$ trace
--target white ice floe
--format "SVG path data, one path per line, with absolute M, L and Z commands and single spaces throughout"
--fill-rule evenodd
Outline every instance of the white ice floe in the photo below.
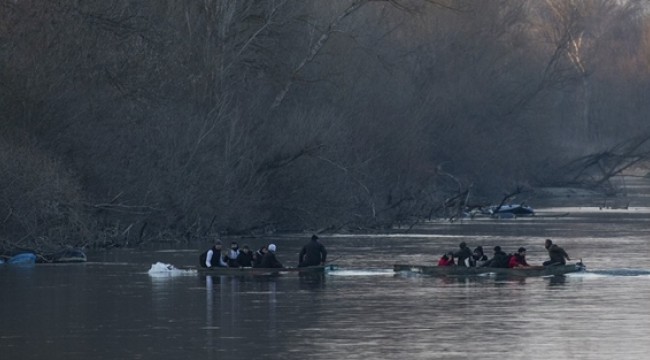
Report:
M 193 269 L 179 269 L 170 264 L 160 262 L 156 262 L 156 263 L 152 265 L 148 272 L 149 275 L 153 277 L 169 277 L 189 275 L 195 275 L 197 272 Z

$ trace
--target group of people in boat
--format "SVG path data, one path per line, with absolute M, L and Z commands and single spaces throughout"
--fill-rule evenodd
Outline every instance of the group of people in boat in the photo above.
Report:
M 247 244 L 240 248 L 238 243 L 233 241 L 227 251 L 223 250 L 221 241 L 217 239 L 212 247 L 200 255 L 200 266 L 206 268 L 218 267 L 227 268 L 284 268 L 283 264 L 276 257 L 277 246 L 273 243 L 260 247 L 257 251 L 252 251 Z M 499 246 L 495 246 L 493 255 L 490 259 L 485 253 L 482 246 L 478 246 L 472 251 L 463 240 L 459 245 L 459 250 L 444 253 L 438 262 L 438 266 L 490 267 L 495 268 L 510 268 L 529 267 L 526 257 L 526 248 L 521 247 L 514 253 L 508 254 Z M 298 267 L 317 266 L 324 266 L 327 258 L 327 250 L 316 235 L 312 235 L 310 241 L 304 245 L 299 253 Z M 542 266 L 550 266 L 565 265 L 567 260 L 571 260 L 566 251 L 558 245 L 553 243 L 551 239 L 546 239 L 544 245 L 549 255 L 549 260 L 544 262 Z
M 438 266 L 454 266 L 477 267 L 510 268 L 528 267 L 529 265 L 526 259 L 526 249 L 523 247 L 518 248 L 517 252 L 510 254 L 506 254 L 500 246 L 495 246 L 492 258 L 488 258 L 484 253 L 482 246 L 477 246 L 472 252 L 465 242 L 461 242 L 457 251 L 451 251 L 442 255 L 438 262 Z M 553 243 L 551 239 L 546 239 L 544 244 L 545 248 L 548 252 L 550 259 L 544 262 L 542 266 L 552 266 L 565 265 L 567 260 L 571 260 L 566 251 L 558 245 Z
M 276 255 L 277 247 L 274 243 L 264 245 L 254 252 L 248 245 L 244 245 L 240 248 L 236 241 L 232 241 L 228 250 L 226 252 L 222 247 L 221 240 L 217 239 L 211 248 L 202 253 L 199 258 L 200 266 L 206 268 L 218 267 L 227 268 L 284 268 L 283 264 L 279 261 Z M 317 266 L 323 266 L 327 258 L 327 251 L 325 247 L 319 240 L 318 236 L 312 235 L 311 240 L 303 246 L 299 254 L 298 267 Z

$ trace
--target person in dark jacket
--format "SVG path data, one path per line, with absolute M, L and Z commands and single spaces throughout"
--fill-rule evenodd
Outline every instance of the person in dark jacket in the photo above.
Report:
M 459 244 L 460 249 L 453 254 L 454 257 L 458 258 L 457 265 L 460 266 L 470 267 L 472 266 L 471 261 L 472 256 L 472 252 L 464 241 Z
M 274 244 L 270 244 L 268 247 L 268 251 L 266 253 L 263 257 L 261 263 L 259 267 L 262 268 L 283 268 L 283 266 L 277 259 L 275 254 L 276 250 L 276 246 Z
M 299 258 L 298 267 L 316 266 L 320 266 L 325 264 L 327 256 L 327 252 L 325 246 L 317 240 L 319 239 L 316 235 L 312 235 L 311 239 L 308 243 L 304 245 L 299 254 Z
M 550 259 L 542 264 L 545 266 L 550 266 L 565 265 L 567 260 L 571 260 L 569 256 L 564 249 L 557 245 L 553 243 L 551 239 L 545 239 L 545 248 L 547 249 Z
M 484 264 L 483 265 L 482 267 L 505 268 L 508 268 L 508 257 L 506 253 L 502 251 L 500 246 L 495 246 L 494 249 L 494 256 Z
M 200 266 L 208 268 L 213 267 L 229 267 L 224 261 L 222 257 L 221 250 L 222 246 L 220 240 L 216 240 L 213 246 L 209 249 L 200 255 Z
M 509 268 L 526 267 L 531 266 L 527 263 L 526 258 L 526 249 L 522 247 L 520 247 L 517 252 L 510 257 L 508 265 Z
M 237 261 L 240 267 L 252 267 L 253 265 L 253 254 L 248 245 L 243 245 L 241 249 L 237 258 Z
M 264 256 L 268 251 L 268 247 L 267 245 L 263 245 L 262 247 L 253 253 L 253 267 L 260 267 L 262 260 Z

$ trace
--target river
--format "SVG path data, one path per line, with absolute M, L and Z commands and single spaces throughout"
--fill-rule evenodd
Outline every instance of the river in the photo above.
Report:
M 441 222 L 427 223 L 408 233 L 388 235 L 325 235 L 321 238 L 338 268 L 321 277 L 285 276 L 246 278 L 201 275 L 179 268 L 196 265 L 198 255 L 208 244 L 195 245 L 190 248 L 118 250 L 89 254 L 88 264 L 18 266 L 0 265 L 0 355 L 4 359 L 400 359 L 500 359 L 508 358 L 545 359 L 643 359 L 650 354 L 650 208 L 607 209 L 589 208 L 544 208 L 539 217 L 508 220 L 478 219 L 452 224 Z M 520 246 L 527 247 L 529 262 L 537 265 L 546 259 L 543 242 L 550 237 L 576 259 L 582 258 L 589 271 L 555 278 L 500 279 L 488 275 L 474 278 L 440 278 L 392 273 L 392 263 L 433 264 L 444 251 L 455 250 L 462 241 L 489 249 L 498 244 L 510 253 Z M 310 236 L 302 236 L 262 239 L 236 239 L 255 248 L 268 240 L 277 243 L 279 259 L 287 265 L 295 265 L 299 248 Z

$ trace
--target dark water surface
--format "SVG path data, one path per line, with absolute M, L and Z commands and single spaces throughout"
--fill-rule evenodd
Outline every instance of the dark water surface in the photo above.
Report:
M 157 261 L 179 267 L 195 264 L 199 249 L 153 250 L 123 250 L 89 255 L 89 264 L 21 266 L 0 265 L 0 358 L 5 359 L 468 359 L 650 359 L 650 209 L 632 208 L 625 210 L 599 210 L 595 208 L 543 209 L 548 215 L 569 212 L 569 216 L 496 221 L 487 219 L 457 224 L 433 223 L 405 235 L 379 236 L 323 236 L 323 240 L 339 268 L 325 275 L 313 277 L 286 276 L 246 278 L 211 276 L 153 266 Z M 432 263 L 446 250 L 454 250 L 463 239 L 472 247 L 482 244 L 487 250 L 498 244 L 510 252 L 522 245 L 528 248 L 529 262 L 538 264 L 546 259 L 542 241 L 549 236 L 576 258 L 582 258 L 589 269 L 588 273 L 555 278 L 504 279 L 487 276 L 472 278 L 441 278 L 392 274 L 393 262 Z M 270 239 L 278 245 L 279 258 L 287 265 L 294 265 L 304 237 Z M 238 239 L 255 247 L 268 239 Z

